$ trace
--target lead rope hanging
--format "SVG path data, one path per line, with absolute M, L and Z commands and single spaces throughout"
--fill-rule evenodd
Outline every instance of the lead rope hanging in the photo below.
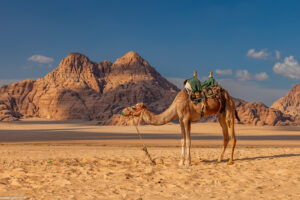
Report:
M 136 124 L 134 123 L 135 124 L 135 127 L 139 138 L 141 142 L 143 147 L 142 146 L 142 151 L 144 151 L 144 152 L 149 160 L 150 160 L 152 165 L 156 165 L 156 163 L 151 157 L 151 156 L 148 151 L 147 146 L 143 143 L 141 134 L 138 128 L 138 126 L 139 126 L 144 113 L 144 110 L 142 110 L 141 114 Z M 134 118 L 133 117 L 133 122 L 134 122 Z

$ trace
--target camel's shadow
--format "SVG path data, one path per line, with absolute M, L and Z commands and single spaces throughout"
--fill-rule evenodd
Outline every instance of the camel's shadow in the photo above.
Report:
M 289 157 L 295 157 L 300 156 L 300 154 L 278 154 L 278 155 L 262 156 L 253 157 L 239 158 L 234 159 L 234 161 L 249 161 L 253 160 L 268 159 L 280 158 Z M 215 160 L 201 160 L 201 162 L 209 163 L 216 162 L 217 162 L 217 159 L 213 159 Z M 223 162 L 226 162 L 230 159 L 223 159 L 222 163 Z

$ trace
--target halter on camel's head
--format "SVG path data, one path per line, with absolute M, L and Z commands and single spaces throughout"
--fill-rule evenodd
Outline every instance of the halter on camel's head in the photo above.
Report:
M 138 134 L 140 140 L 142 140 L 142 137 L 140 132 L 139 131 L 138 127 L 140 123 L 142 120 L 143 114 L 146 107 L 142 102 L 140 102 L 133 106 L 125 108 L 121 113 L 122 116 L 128 117 L 132 117 L 133 119 L 134 124 Z M 145 153 L 148 158 L 151 162 L 151 164 L 155 165 L 156 164 L 155 160 L 152 159 L 149 153 L 145 144 L 143 143 L 142 142 L 143 147 L 142 149 Z M 139 118 L 137 122 L 134 122 L 134 118 L 136 117 L 140 117 Z
M 138 103 L 135 105 L 130 107 L 126 107 L 121 113 L 121 115 L 126 117 L 133 116 L 139 116 L 146 107 L 141 101 L 140 103 Z

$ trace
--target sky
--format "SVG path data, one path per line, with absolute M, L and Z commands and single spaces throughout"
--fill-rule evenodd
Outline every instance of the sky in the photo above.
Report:
M 201 81 L 205 80 L 210 71 L 214 71 L 214 76 L 231 95 L 249 101 L 260 101 L 269 106 L 277 99 L 283 96 L 296 84 L 300 83 L 300 1 L 279 0 L 219 1 L 215 0 L 203 1 L 132 0 L 120 1 L 113 0 L 107 1 L 85 1 L 67 0 L 61 1 L 1 0 L 0 5 L 0 85 L 30 78 L 36 79 L 44 76 L 55 68 L 63 58 L 72 52 L 79 52 L 89 57 L 91 61 L 99 62 L 106 60 L 114 61 L 130 51 L 135 51 L 151 64 L 162 75 L 181 87 L 181 81 L 192 76 L 193 70 L 197 70 Z

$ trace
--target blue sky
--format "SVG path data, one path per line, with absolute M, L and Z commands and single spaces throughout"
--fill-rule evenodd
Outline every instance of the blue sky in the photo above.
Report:
M 191 76 L 196 68 L 202 81 L 210 71 L 215 71 L 215 77 L 235 96 L 250 101 L 261 101 L 269 105 L 275 100 L 283 95 L 300 80 L 300 18 L 300 1 L 212 1 L 168 1 L 164 0 L 156 1 L 131 0 L 123 1 L 24 1 L 2 0 L 0 4 L 0 84 L 22 79 L 42 77 L 54 69 L 63 57 L 74 51 L 85 54 L 93 61 L 99 62 L 106 59 L 113 62 L 127 52 L 132 50 L 137 52 L 143 57 L 164 76 L 175 82 Z

